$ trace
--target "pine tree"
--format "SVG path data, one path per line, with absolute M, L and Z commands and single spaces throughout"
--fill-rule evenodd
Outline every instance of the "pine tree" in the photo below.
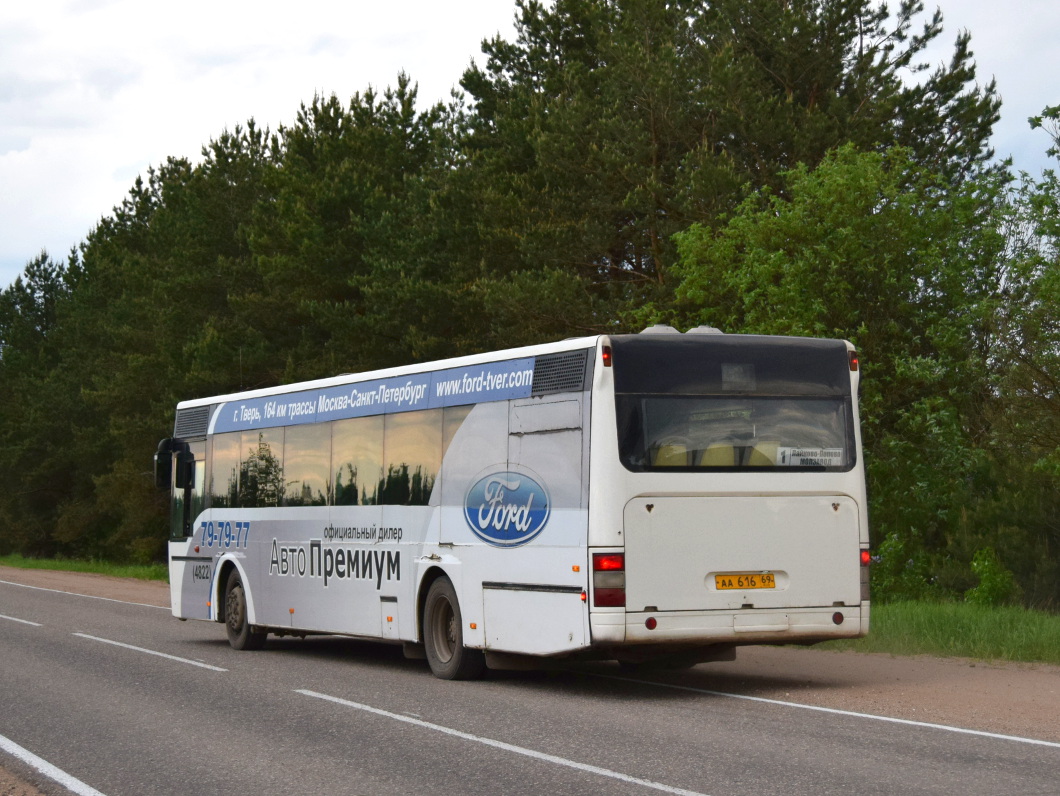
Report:
M 958 38 L 952 62 L 916 84 L 908 81 L 925 46 L 942 33 L 938 12 L 915 35 L 912 28 L 923 3 L 903 0 L 896 15 L 868 0 L 672 0 L 558 0 L 553 6 L 519 0 L 515 42 L 496 39 L 484 43 L 485 65 L 470 67 L 461 83 L 472 101 L 466 150 L 476 189 L 482 257 L 489 270 L 483 286 L 496 317 L 494 325 L 530 338 L 553 336 L 573 330 L 610 330 L 629 308 L 651 299 L 666 305 L 673 287 L 668 273 L 675 259 L 673 235 L 693 223 L 714 224 L 751 190 L 766 186 L 782 189 L 781 173 L 801 163 L 813 167 L 833 148 L 851 142 L 866 150 L 908 145 L 916 160 L 956 184 L 990 159 L 987 141 L 1000 105 L 992 84 L 978 88 L 966 34 Z M 526 322 L 527 308 L 543 312 Z M 521 289 L 515 295 L 506 287 L 514 281 Z

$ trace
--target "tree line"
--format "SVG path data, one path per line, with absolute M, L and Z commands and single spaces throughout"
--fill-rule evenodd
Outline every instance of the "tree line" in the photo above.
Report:
M 0 553 L 148 561 L 164 557 L 166 504 L 147 471 L 156 442 L 170 432 L 177 400 L 593 333 L 632 332 L 657 321 L 685 328 L 705 323 L 733 332 L 839 336 L 853 341 L 862 354 L 864 441 L 870 484 L 877 598 L 952 597 L 1057 608 L 1060 603 L 1060 268 L 1060 187 L 1054 174 L 1014 175 L 988 146 L 1001 106 L 994 84 L 978 82 L 968 33 L 957 35 L 948 63 L 928 67 L 924 50 L 943 33 L 941 12 L 926 15 L 920 0 L 901 0 L 895 9 L 866 0 L 515 0 L 516 35 L 484 41 L 482 62 L 467 68 L 451 101 L 420 109 L 411 77 L 351 97 L 317 96 L 274 132 L 249 122 L 210 140 L 197 161 L 173 157 L 152 168 L 64 261 L 41 252 L 0 298 Z M 1060 149 L 1060 106 L 1032 120 Z

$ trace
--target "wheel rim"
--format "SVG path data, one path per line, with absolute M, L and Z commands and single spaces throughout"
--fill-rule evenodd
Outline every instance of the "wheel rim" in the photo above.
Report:
M 440 598 L 437 603 L 433 619 L 432 645 L 436 656 L 441 662 L 445 663 L 451 660 L 456 644 L 456 638 L 455 613 L 448 599 Z
M 243 591 L 241 585 L 236 584 L 229 592 L 226 603 L 226 615 L 228 628 L 237 634 L 240 631 L 244 623 L 244 608 Z

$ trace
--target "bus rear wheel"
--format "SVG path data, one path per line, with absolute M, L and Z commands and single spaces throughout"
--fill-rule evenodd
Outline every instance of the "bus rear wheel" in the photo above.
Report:
M 248 616 L 246 594 L 238 571 L 233 569 L 228 578 L 225 591 L 225 621 L 227 634 L 230 645 L 237 650 L 257 650 L 263 647 L 267 636 L 266 632 L 254 629 L 248 622 Z
M 463 625 L 458 601 L 454 587 L 446 576 L 433 581 L 429 589 L 424 607 L 423 632 L 425 651 L 432 673 L 440 679 L 453 680 L 463 680 L 476 679 L 481 676 L 485 668 L 484 656 L 480 650 L 469 649 L 463 645 L 462 631 Z

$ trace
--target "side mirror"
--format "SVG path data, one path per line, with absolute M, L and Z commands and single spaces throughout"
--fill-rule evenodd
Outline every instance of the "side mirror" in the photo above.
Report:
M 167 438 L 160 441 L 156 452 L 154 455 L 154 468 L 155 484 L 158 489 L 170 490 L 172 482 L 172 470 L 173 464 L 172 447 L 173 439 Z
M 191 451 L 185 449 L 176 454 L 176 472 L 175 485 L 177 489 L 185 489 L 194 486 L 195 464 L 195 456 Z

